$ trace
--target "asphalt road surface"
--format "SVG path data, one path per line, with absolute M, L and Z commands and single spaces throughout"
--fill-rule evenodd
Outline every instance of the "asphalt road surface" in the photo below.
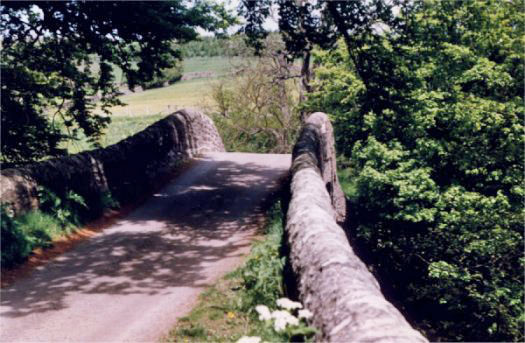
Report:
M 0 292 L 0 342 L 32 342 L 36 341 L 57 342 L 135 342 L 156 341 L 168 332 L 178 318 L 187 314 L 195 303 L 200 292 L 226 273 L 240 264 L 244 255 L 249 252 L 251 241 L 265 216 L 261 206 L 280 186 L 280 180 L 287 174 L 291 160 L 291 155 L 232 153 L 213 153 L 197 159 L 195 163 L 136 210 L 109 227 L 50 262 L 37 268 L 29 275 L 20 279 Z

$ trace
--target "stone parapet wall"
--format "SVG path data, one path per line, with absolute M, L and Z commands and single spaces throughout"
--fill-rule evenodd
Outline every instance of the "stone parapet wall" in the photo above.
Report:
M 306 307 L 313 312 L 312 324 L 321 331 L 316 340 L 331 342 L 428 342 L 421 334 L 412 328 L 398 310 L 385 299 L 376 280 L 352 249 L 343 230 L 337 223 L 344 215 L 340 197 L 342 193 L 335 174 L 336 170 L 335 154 L 332 127 L 326 115 L 322 113 L 315 113 L 308 118 L 294 149 L 292 168 L 291 195 L 286 221 L 286 233 L 290 257 L 290 262 L 295 278 L 300 299 Z
M 331 203 L 334 210 L 334 217 L 338 223 L 344 222 L 346 214 L 346 202 L 344 194 L 339 183 L 337 174 L 335 144 L 333 132 L 333 128 L 327 115 L 321 112 L 317 112 L 310 115 L 305 122 L 301 131 L 300 136 L 294 147 L 292 156 L 294 163 L 292 166 L 292 172 L 305 168 L 317 168 L 328 192 L 330 196 Z
M 225 149 L 222 139 L 218 133 L 217 129 L 214 123 L 210 118 L 199 111 L 194 109 L 185 109 L 176 113 L 176 115 L 180 116 L 182 122 L 185 122 L 190 134 L 187 136 L 189 140 L 189 146 L 192 154 L 197 154 L 207 152 L 223 152 Z
M 167 174 L 182 160 L 204 152 L 224 151 L 224 146 L 212 120 L 197 110 L 184 109 L 170 115 L 148 127 L 144 130 L 117 143 L 108 147 L 27 165 L 20 168 L 2 170 L 0 176 L 1 203 L 8 206 L 17 214 L 32 209 L 38 208 L 37 186 L 42 186 L 61 195 L 66 191 L 72 191 L 82 196 L 88 204 L 99 201 L 102 195 L 109 192 L 121 202 L 125 202 L 137 196 Z

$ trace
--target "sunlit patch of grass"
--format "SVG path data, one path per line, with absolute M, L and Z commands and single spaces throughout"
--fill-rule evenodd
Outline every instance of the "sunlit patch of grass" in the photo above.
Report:
M 167 87 L 157 88 L 135 93 L 128 94 L 120 97 L 120 100 L 127 104 L 126 106 L 117 106 L 111 109 L 112 116 L 137 116 L 163 114 L 168 114 L 185 107 L 204 107 L 209 102 L 208 95 L 211 89 L 210 83 L 212 79 L 207 79 L 203 78 L 184 81 L 180 81 Z
M 217 56 L 215 57 L 195 57 L 186 59 L 183 61 L 184 73 L 192 72 L 196 72 L 209 71 L 213 72 L 217 76 L 222 76 L 230 72 L 233 66 L 237 65 L 244 59 L 240 57 L 229 57 Z
M 167 87 L 152 89 L 141 92 L 127 94 L 119 97 L 127 106 L 118 106 L 111 108 L 111 123 L 105 130 L 104 135 L 100 138 L 99 143 L 103 147 L 116 143 L 142 130 L 156 121 L 182 108 L 188 107 L 205 108 L 209 107 L 211 103 L 211 85 L 216 79 L 229 73 L 234 65 L 239 63 L 241 59 L 237 57 L 232 58 L 226 57 L 195 57 L 184 61 L 184 72 L 193 72 L 210 71 L 214 73 L 214 77 L 206 78 L 201 78 L 178 82 Z M 71 154 L 93 149 L 93 145 L 89 143 L 85 137 L 81 136 L 77 141 L 64 142 L 61 148 L 65 148 Z
M 99 142 L 103 148 L 116 143 L 126 138 L 143 130 L 148 126 L 165 117 L 165 115 L 159 114 L 158 115 L 126 117 L 113 117 L 111 122 L 104 132 L 104 133 Z M 67 149 L 70 154 L 72 154 L 93 149 L 93 147 L 84 136 L 79 139 L 80 140 L 64 142 L 62 147 Z
M 111 109 L 112 116 L 127 116 L 165 114 L 171 113 L 178 109 L 186 107 L 197 107 L 202 108 L 208 106 L 211 101 L 209 97 L 211 90 L 211 83 L 218 78 L 226 75 L 231 72 L 232 68 L 240 63 L 242 59 L 238 57 L 195 57 L 183 61 L 184 73 L 199 72 L 213 72 L 211 77 L 180 81 L 167 87 L 157 88 L 141 92 L 127 94 L 119 97 L 127 106 L 118 106 Z

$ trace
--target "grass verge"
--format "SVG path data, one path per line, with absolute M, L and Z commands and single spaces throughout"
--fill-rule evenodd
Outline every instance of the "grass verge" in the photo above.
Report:
M 39 209 L 30 211 L 15 217 L 11 210 L 6 206 L 0 206 L 1 247 L 0 264 L 2 269 L 10 269 L 25 261 L 35 248 L 47 248 L 53 245 L 53 241 L 62 236 L 70 234 L 83 224 L 99 216 L 107 209 L 119 206 L 110 194 L 102 194 L 97 204 L 87 204 L 81 196 L 71 191 L 59 195 L 43 187 L 37 187 L 40 204 Z
M 243 336 L 260 336 L 262 341 L 281 342 L 286 341 L 287 337 L 272 330 L 267 323 L 259 321 L 255 306 L 262 304 L 275 308 L 276 300 L 284 295 L 283 282 L 283 270 L 286 259 L 279 254 L 283 237 L 282 217 L 280 204 L 276 203 L 269 212 L 269 218 L 263 239 L 255 243 L 244 265 L 223 278 L 201 295 L 197 304 L 189 315 L 179 319 L 176 325 L 167 336 L 163 338 L 161 342 L 234 342 Z

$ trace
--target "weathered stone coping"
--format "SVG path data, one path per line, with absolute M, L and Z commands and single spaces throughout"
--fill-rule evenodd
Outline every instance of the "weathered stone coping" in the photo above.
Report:
M 290 261 L 296 279 L 299 295 L 306 308 L 313 312 L 312 324 L 321 331 L 316 340 L 331 342 L 428 342 L 423 336 L 411 327 L 399 311 L 385 299 L 376 280 L 350 246 L 343 230 L 336 222 L 342 216 L 339 196 L 342 192 L 335 173 L 336 169 L 332 127 L 327 116 L 322 113 L 314 113 L 307 120 L 294 149 L 292 167 L 291 198 L 287 214 L 286 233 L 288 238 Z

